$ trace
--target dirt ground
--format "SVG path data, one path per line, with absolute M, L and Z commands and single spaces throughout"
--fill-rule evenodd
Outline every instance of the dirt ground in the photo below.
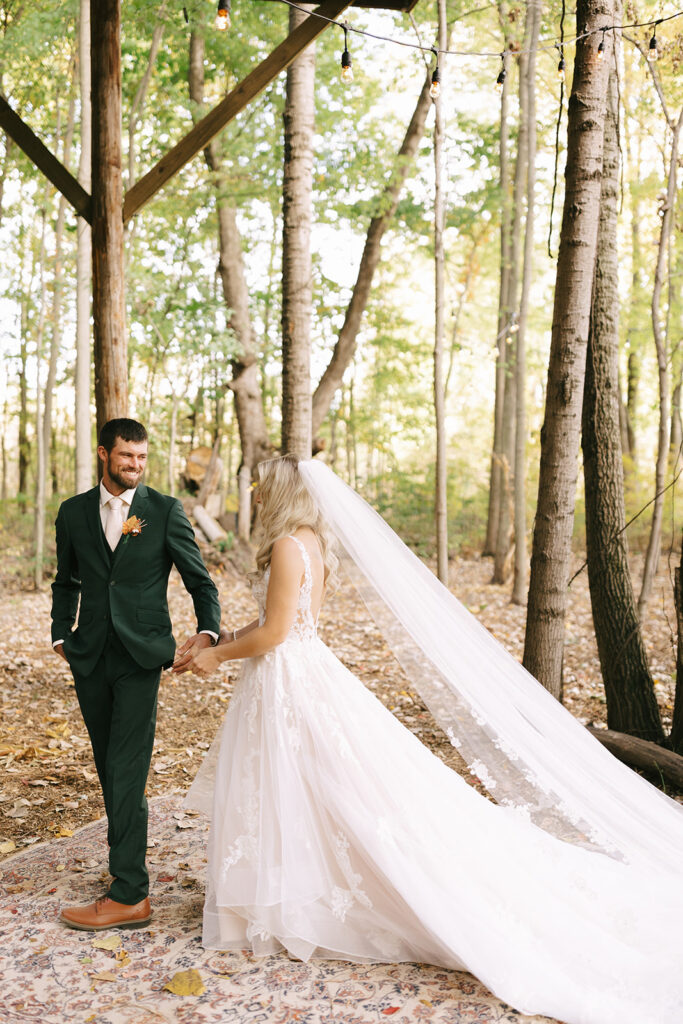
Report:
M 75 828 L 104 814 L 104 808 L 69 669 L 53 652 L 50 645 L 50 590 L 28 591 L 17 573 L 0 578 L 0 768 L 3 774 L 0 795 L 0 857 L 50 837 L 70 836 Z M 390 655 L 351 586 L 342 584 L 322 609 L 320 635 L 336 653 L 424 744 L 457 769 L 457 755 Z M 215 678 L 204 680 L 193 676 L 162 674 L 156 743 L 148 785 L 149 796 L 187 789 L 224 715 L 239 667 L 229 663 Z M 565 705 L 584 724 L 605 724 L 605 701 L 593 632 L 586 571 L 572 583 L 566 631 L 565 670 Z M 451 564 L 451 590 L 514 656 L 522 658 L 525 609 L 509 604 L 509 588 L 490 585 L 491 565 L 487 559 L 454 559 Z M 675 662 L 675 620 L 672 591 L 673 565 L 663 558 L 643 631 L 665 727 L 670 725 L 673 702 Z M 209 551 L 206 556 L 221 596 L 224 624 L 232 629 L 253 619 L 255 608 L 245 579 L 225 557 Z M 175 573 L 169 585 L 169 603 L 178 641 L 194 631 L 191 601 Z M 638 579 L 641 566 L 634 560 L 634 577 Z M 479 780 L 466 776 L 475 787 Z

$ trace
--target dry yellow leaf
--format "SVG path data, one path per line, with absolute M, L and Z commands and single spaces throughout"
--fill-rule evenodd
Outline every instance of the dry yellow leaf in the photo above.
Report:
M 112 951 L 118 949 L 121 945 L 121 936 L 117 934 L 101 938 L 97 937 L 92 939 L 92 947 Z
M 9 840 L 0 843 L 0 854 L 7 854 L 11 852 L 16 849 L 16 845 L 13 841 Z
M 177 972 L 169 982 L 164 987 L 164 989 L 174 994 L 183 996 L 194 995 L 198 996 L 203 994 L 205 990 L 201 977 L 198 971 L 194 969 Z
M 117 976 L 109 971 L 104 971 L 98 973 L 91 976 L 91 980 L 96 982 L 103 981 L 111 982 L 117 980 Z

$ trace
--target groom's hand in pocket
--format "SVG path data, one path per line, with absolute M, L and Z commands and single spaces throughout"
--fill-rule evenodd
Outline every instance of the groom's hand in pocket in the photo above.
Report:
M 201 650 L 211 646 L 211 638 L 209 634 L 205 633 L 197 633 L 188 638 L 177 651 L 172 670 L 175 673 L 180 674 L 190 670 L 190 664 L 195 655 Z
M 62 643 L 60 643 L 53 648 L 58 655 L 68 664 L 68 660 L 64 651 L 64 647 Z

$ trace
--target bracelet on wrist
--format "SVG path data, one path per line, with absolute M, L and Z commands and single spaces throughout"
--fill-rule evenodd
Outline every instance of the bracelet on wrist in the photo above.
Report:
M 232 640 L 234 643 L 237 639 L 237 630 L 235 629 L 233 629 L 232 634 Z

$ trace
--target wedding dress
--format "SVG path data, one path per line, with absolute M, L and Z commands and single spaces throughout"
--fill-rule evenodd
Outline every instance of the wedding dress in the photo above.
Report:
M 202 941 L 208 949 L 250 949 L 261 956 L 284 948 L 296 958 L 326 957 L 361 962 L 421 962 L 472 972 L 500 998 L 524 1013 L 550 1015 L 570 1024 L 673 1024 L 683 1021 L 683 891 L 680 868 L 666 860 L 654 870 L 645 853 L 667 843 L 658 832 L 619 847 L 617 817 L 568 841 L 533 823 L 538 777 L 525 767 L 522 782 L 528 802 L 493 804 L 426 749 L 343 665 L 319 638 L 311 609 L 312 574 L 308 553 L 299 538 L 290 538 L 302 553 L 303 577 L 295 622 L 285 641 L 265 655 L 245 661 L 221 729 L 185 801 L 212 815 Z M 269 569 L 252 587 L 263 623 Z M 566 764 L 565 774 L 578 773 L 585 787 L 601 785 L 582 776 L 582 764 Z M 665 811 L 678 828 L 680 807 L 667 799 Z M 642 820 L 623 827 L 627 836 L 643 830 Z M 457 699 L 469 732 L 476 727 Z M 590 818 L 592 795 L 586 795 L 585 817 Z M 639 779 L 655 801 L 661 795 Z M 571 813 L 570 832 L 581 816 Z M 483 645 L 480 669 L 487 671 Z

